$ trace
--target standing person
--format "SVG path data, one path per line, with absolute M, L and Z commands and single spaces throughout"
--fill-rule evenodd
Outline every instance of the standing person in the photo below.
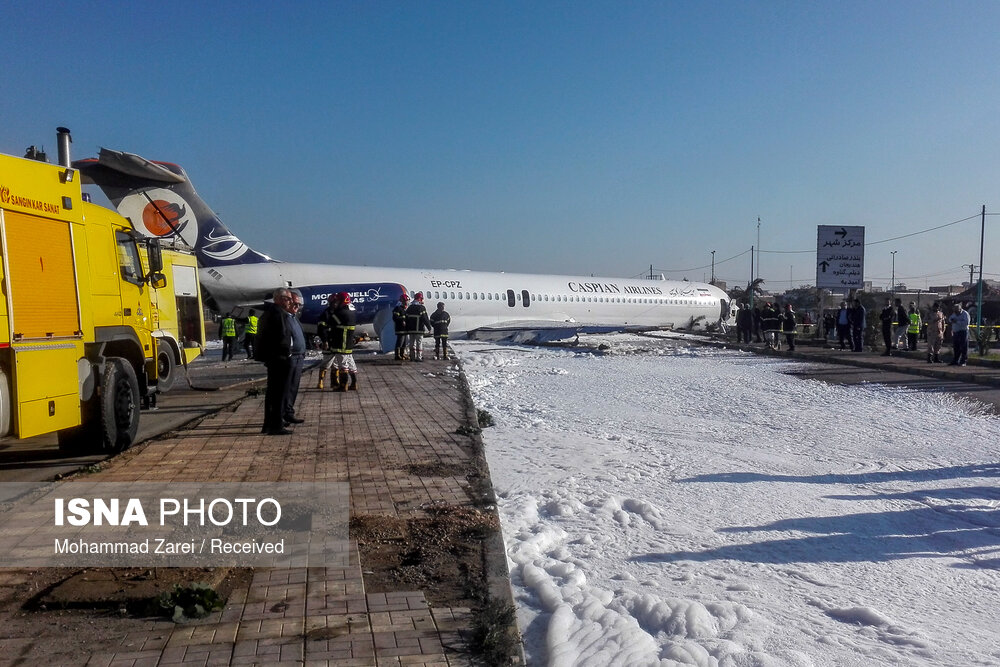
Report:
M 823 315 L 824 335 L 825 340 L 830 340 L 835 332 L 836 326 L 836 318 L 832 313 L 828 312 Z
M 344 291 L 336 295 L 333 310 L 328 309 L 329 315 L 329 346 L 333 354 L 334 365 L 337 371 L 338 380 L 333 389 L 341 392 L 351 390 L 357 390 L 357 369 L 353 356 L 353 345 L 355 341 L 355 331 L 356 321 L 355 310 L 349 294 Z
M 445 309 L 445 304 L 442 302 L 438 302 L 435 311 L 429 317 L 432 326 L 435 343 L 435 347 L 434 358 L 438 360 L 440 351 L 442 359 L 448 359 L 448 331 L 451 319 L 449 314 Z
M 846 344 L 851 342 L 851 337 L 850 316 L 846 301 L 841 301 L 839 310 L 836 316 L 836 325 L 839 342 L 839 346 L 841 350 L 846 349 Z
M 409 344 L 410 360 L 417 362 L 422 362 L 422 340 L 424 332 L 432 329 L 428 316 L 426 308 L 423 303 L 424 299 L 422 292 L 417 292 L 413 298 L 413 302 L 406 310 L 406 319 Z
M 223 343 L 222 354 L 222 361 L 224 362 L 232 359 L 234 349 L 237 337 L 236 327 L 236 323 L 231 313 L 227 313 L 224 317 L 220 325 L 220 337 Z
M 953 312 L 948 319 L 952 329 L 953 349 L 953 358 L 949 365 L 966 366 L 968 357 L 969 344 L 968 339 L 970 320 L 970 316 L 968 311 L 964 310 L 960 302 L 955 302 Z
M 863 345 L 864 333 L 866 325 L 866 311 L 861 302 L 857 297 L 854 301 L 854 307 L 849 311 L 849 315 L 851 330 L 852 346 L 853 352 L 863 352 Z
M 288 389 L 283 406 L 283 420 L 285 425 L 301 423 L 305 420 L 295 416 L 295 406 L 303 370 L 306 347 L 306 339 L 298 318 L 301 314 L 304 302 L 301 293 L 296 290 L 289 290 L 292 300 L 291 305 L 293 309 L 291 315 L 291 321 L 293 337 L 297 336 L 300 344 L 294 345 L 291 357 L 292 366 Z
M 763 329 L 765 341 L 768 347 L 775 350 L 780 349 L 780 344 L 779 335 L 781 324 L 779 311 L 773 304 L 768 302 L 764 306 L 761 315 L 761 328 Z
M 406 360 L 407 324 L 406 314 L 409 298 L 405 291 L 400 297 L 398 303 L 392 311 L 392 315 L 396 337 L 395 350 L 395 360 Z
M 894 332 L 896 349 L 905 350 L 907 345 L 906 338 L 906 332 L 909 325 L 909 317 L 905 308 L 902 304 L 900 298 L 896 298 L 894 302 L 896 311 Z
M 317 323 L 317 335 L 321 342 L 324 358 L 320 368 L 317 389 L 322 390 L 325 385 L 325 379 L 329 371 L 334 367 L 335 361 L 331 346 L 331 336 L 333 313 L 336 307 L 336 300 L 338 295 L 330 295 L 327 307 L 321 315 Z M 331 387 L 337 387 L 339 383 L 339 376 L 336 372 L 331 379 Z
M 784 308 L 784 312 L 782 316 L 782 331 L 784 332 L 789 351 L 795 351 L 795 346 L 796 324 L 795 314 L 790 303 L 786 303 Z
M 915 303 L 911 301 L 909 304 L 908 313 L 907 342 L 909 351 L 916 351 L 918 338 L 922 327 L 922 322 L 921 317 Z
M 742 301 L 737 304 L 738 309 L 735 316 L 736 332 L 736 341 L 738 344 L 743 343 L 744 333 L 744 324 L 743 326 L 744 319 L 743 314 L 745 305 Z
M 759 306 L 755 306 L 752 310 L 753 326 L 753 331 L 756 343 L 762 343 L 761 333 L 762 323 L 761 310 Z
M 287 435 L 292 432 L 286 428 L 285 405 L 290 393 L 290 386 L 294 373 L 295 362 L 293 358 L 297 353 L 300 363 L 305 351 L 305 340 L 301 328 L 293 315 L 296 309 L 294 297 L 287 288 L 278 288 L 273 294 L 273 303 L 267 304 L 258 324 L 258 331 L 255 349 L 255 359 L 264 362 L 267 368 L 267 384 L 264 406 L 264 421 L 262 432 L 268 435 Z M 301 419 L 294 417 L 294 412 L 289 423 L 302 423 Z
M 754 312 L 751 310 L 746 302 L 742 302 L 737 313 L 737 337 L 739 343 L 749 344 L 751 337 L 754 324 Z
M 943 343 L 946 320 L 938 301 L 933 303 L 927 325 L 928 357 L 928 363 L 940 363 L 939 353 Z
M 254 359 L 254 350 L 255 338 L 257 334 L 259 319 L 256 314 L 255 310 L 251 309 L 248 314 L 247 323 L 244 333 L 243 347 L 247 355 L 248 360 Z
M 891 299 L 886 299 L 886 304 L 880 313 L 880 317 L 883 340 L 885 346 L 885 350 L 882 356 L 891 356 L 891 352 L 893 344 L 893 331 L 896 314 L 895 308 L 892 303 Z

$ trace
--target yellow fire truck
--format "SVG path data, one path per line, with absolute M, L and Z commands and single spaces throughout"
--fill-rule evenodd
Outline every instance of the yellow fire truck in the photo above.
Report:
M 167 287 L 150 291 L 152 310 L 153 334 L 157 341 L 157 391 L 167 392 L 174 384 L 180 366 L 185 366 L 201 354 L 206 338 L 204 326 L 203 305 L 198 281 L 197 260 L 192 250 L 173 245 L 163 245 L 160 240 L 162 261 L 161 273 L 167 278 Z M 149 239 L 140 244 L 145 270 L 149 271 L 147 247 Z
M 60 447 L 67 451 L 121 451 L 133 443 L 138 428 L 141 400 L 157 390 L 159 352 L 168 344 L 158 332 L 151 293 L 167 286 L 160 245 L 150 242 L 143 253 L 130 222 L 109 209 L 84 201 L 78 172 L 69 166 L 69 131 L 59 128 L 59 165 L 0 154 L 0 347 L 0 436 L 29 437 L 58 431 Z

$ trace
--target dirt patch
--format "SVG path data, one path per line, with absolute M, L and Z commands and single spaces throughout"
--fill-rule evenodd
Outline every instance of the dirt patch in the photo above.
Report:
M 420 463 L 407 465 L 403 468 L 408 474 L 419 477 L 453 477 L 466 475 L 469 471 L 469 466 L 465 464 L 448 464 L 436 463 Z
M 161 594 L 173 591 L 175 586 L 185 587 L 196 583 L 209 585 L 224 600 L 240 585 L 247 586 L 253 573 L 250 569 L 208 568 L 94 568 L 77 571 L 49 586 L 25 605 L 26 610 L 41 610 L 74 608 L 97 609 L 105 608 L 124 609 L 133 614 L 152 615 L 157 614 L 156 603 Z
M 484 555 L 486 538 L 500 529 L 497 513 L 474 508 L 440 505 L 429 509 L 430 516 L 405 519 L 373 515 L 353 516 L 350 523 L 350 536 L 358 541 L 367 592 L 388 592 L 403 589 L 422 590 L 430 603 L 448 606 L 469 606 L 483 597 L 485 576 Z

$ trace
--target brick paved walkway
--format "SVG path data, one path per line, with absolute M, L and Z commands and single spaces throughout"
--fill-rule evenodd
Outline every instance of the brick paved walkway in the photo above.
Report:
M 457 365 L 450 361 L 403 365 L 371 358 L 360 364 L 359 392 L 339 393 L 315 390 L 316 369 L 303 376 L 297 413 L 306 420 L 289 436 L 261 436 L 263 396 L 246 398 L 236 408 L 215 414 L 193 427 L 126 453 L 86 481 L 147 481 L 292 482 L 325 480 L 350 483 L 351 513 L 405 518 L 423 513 L 422 508 L 443 503 L 468 507 L 472 490 L 465 475 L 475 454 L 472 438 L 455 432 L 466 421 L 468 407 L 459 388 Z M 85 665 L 217 665 L 234 664 L 299 665 L 471 665 L 460 632 L 471 625 L 468 608 L 431 608 L 421 590 L 366 594 L 357 545 L 352 542 L 342 561 L 326 567 L 293 569 L 256 569 L 249 588 L 233 593 L 225 609 L 200 622 L 184 625 L 154 620 L 115 634 L 115 618 L 109 618 L 111 640 L 93 649 Z M 7 664 L 32 664 L 34 638 L 10 637 L 0 641 L 0 648 L 16 648 L 17 659 Z M 434 466 L 441 471 L 460 471 L 453 476 L 412 475 L 412 466 Z

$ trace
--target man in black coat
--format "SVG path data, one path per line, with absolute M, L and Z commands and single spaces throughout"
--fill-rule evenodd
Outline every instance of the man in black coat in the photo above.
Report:
M 867 313 L 860 300 L 856 298 L 854 301 L 854 307 L 849 310 L 849 316 L 851 331 L 852 347 L 854 352 L 863 352 L 863 345 L 864 331 L 866 327 L 866 319 Z
M 885 349 L 882 356 L 891 356 L 891 352 L 893 345 L 893 330 L 896 317 L 896 310 L 893 305 L 891 300 L 887 298 L 886 303 L 880 314 L 882 333 Z
M 435 342 L 435 348 L 434 359 L 441 357 L 446 360 L 449 358 L 448 353 L 448 333 L 451 320 L 450 315 L 445 309 L 445 304 L 439 301 L 434 312 L 429 317 L 433 330 L 433 334 Z
M 294 315 L 297 309 L 297 300 L 290 290 L 280 287 L 274 292 L 273 303 L 268 304 L 259 320 L 255 354 L 255 359 L 264 362 L 267 368 L 267 387 L 265 395 L 263 433 L 270 435 L 287 435 L 292 432 L 285 427 L 289 424 L 304 422 L 294 414 L 294 402 L 297 392 L 305 351 L 305 338 L 300 325 Z

